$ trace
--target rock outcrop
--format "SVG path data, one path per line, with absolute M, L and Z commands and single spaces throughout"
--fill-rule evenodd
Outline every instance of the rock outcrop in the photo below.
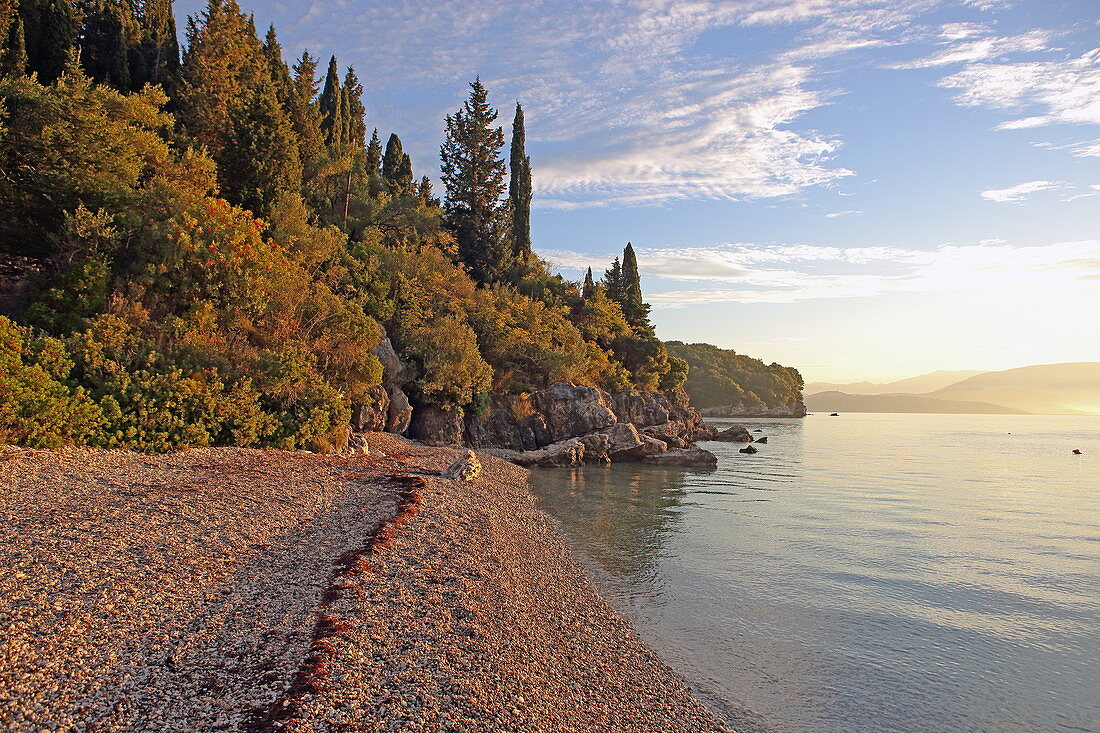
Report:
M 525 395 L 497 397 L 483 415 L 466 415 L 462 420 L 461 439 L 465 445 L 489 452 L 521 465 L 563 466 L 644 460 L 670 451 L 694 449 L 693 441 L 712 437 L 716 433 L 690 405 L 688 395 L 682 389 L 666 393 L 652 393 L 630 390 L 609 394 L 594 387 L 559 382 Z M 414 417 L 412 436 L 433 444 L 453 444 L 457 433 L 453 416 L 442 416 L 439 409 L 428 408 L 429 415 Z M 682 461 L 679 465 L 698 465 L 701 453 L 691 453 L 689 457 L 681 456 L 669 462 Z M 703 456 L 702 463 L 709 465 L 712 461 Z
M 751 434 L 744 426 L 732 426 L 713 435 L 710 439 L 712 440 L 728 442 L 745 442 L 750 443 L 754 441 Z
M 429 445 L 438 446 L 455 446 L 464 445 L 464 426 L 463 415 L 460 409 L 451 407 L 428 406 L 414 410 L 409 430 L 411 436 Z
M 717 465 L 717 458 L 713 453 L 697 447 L 690 447 L 681 449 L 670 449 L 662 453 L 648 456 L 643 459 L 644 463 L 662 466 L 695 467 L 713 467 Z
M 408 373 L 393 347 L 392 343 L 383 330 L 381 340 L 371 353 L 378 359 L 382 366 L 382 383 L 370 389 L 368 395 L 368 401 L 352 404 L 352 428 L 357 431 L 371 431 L 403 434 L 409 429 L 413 411 L 403 387 Z

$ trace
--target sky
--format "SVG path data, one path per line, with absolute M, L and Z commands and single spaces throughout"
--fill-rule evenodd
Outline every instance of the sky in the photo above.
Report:
M 888 381 L 940 369 L 1003 369 L 1032 364 L 1100 360 L 1100 0 L 529 0 L 523 3 L 489 0 L 312 0 L 240 0 L 261 29 L 274 22 L 288 56 L 309 52 L 354 66 L 364 85 L 368 127 L 400 134 L 418 175 L 437 176 L 444 117 L 461 105 L 469 81 L 479 74 L 507 130 L 516 101 L 523 104 L 536 188 L 532 224 L 535 249 L 565 276 L 578 280 L 589 265 L 598 276 L 629 240 L 637 251 L 645 291 L 661 338 L 708 342 L 800 369 L 807 381 Z M 181 22 L 205 3 L 176 0 Z

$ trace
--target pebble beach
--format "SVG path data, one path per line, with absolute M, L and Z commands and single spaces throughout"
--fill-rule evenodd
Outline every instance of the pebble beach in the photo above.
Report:
M 3 449 L 0 458 L 0 726 L 4 730 L 466 731 L 728 731 L 597 593 L 553 520 L 536 508 L 522 468 L 481 454 L 482 475 L 469 482 L 439 476 L 460 452 L 426 447 L 387 434 L 369 434 L 370 455 L 339 456 L 224 448 L 151 456 L 120 451 Z

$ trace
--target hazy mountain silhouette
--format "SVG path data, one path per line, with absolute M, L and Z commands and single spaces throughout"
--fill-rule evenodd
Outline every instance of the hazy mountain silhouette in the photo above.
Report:
M 918 395 L 868 395 L 852 394 L 836 391 L 827 391 L 808 396 L 804 399 L 808 410 L 813 412 L 920 413 L 960 414 L 1024 414 L 1024 411 L 985 402 L 936 399 Z
M 810 395 L 822 392 L 832 391 L 862 395 L 874 395 L 904 393 L 909 394 L 923 394 L 950 386 L 970 377 L 984 373 L 979 370 L 957 370 L 953 371 L 942 370 L 887 383 L 878 383 L 866 381 L 846 384 L 821 382 L 812 382 L 805 385 L 803 393 Z
M 884 385 L 868 384 L 873 388 L 888 387 L 895 391 L 887 392 L 849 393 L 843 390 L 814 391 L 821 383 L 807 384 L 805 401 L 809 411 L 822 412 L 911 412 L 961 414 L 1080 414 L 1085 413 L 1100 414 L 1100 361 L 1031 366 L 995 372 L 981 372 L 927 392 L 918 394 L 896 391 L 899 384 L 927 384 L 926 377 L 934 382 L 952 374 L 968 374 L 964 372 L 938 372 Z M 848 386 L 858 388 L 859 383 Z

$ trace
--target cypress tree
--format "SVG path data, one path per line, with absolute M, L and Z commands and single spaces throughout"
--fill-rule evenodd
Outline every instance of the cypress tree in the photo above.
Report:
M 393 132 L 388 140 L 382 163 L 382 174 L 388 184 L 388 189 L 391 195 L 403 195 L 411 192 L 413 180 L 411 161 L 408 155 L 404 153 L 402 143 L 399 137 Z
M 620 303 L 627 322 L 637 330 L 653 330 L 648 318 L 650 306 L 643 301 L 640 279 L 636 256 L 631 243 L 628 242 L 624 251 L 622 263 L 621 276 L 622 291 Z
M 353 67 L 349 67 L 346 73 L 343 85 L 345 105 L 343 122 L 344 126 L 343 143 L 350 146 L 356 151 L 361 151 L 366 144 L 365 110 L 362 100 L 363 88 L 358 79 Z
M 136 59 L 132 55 L 130 67 L 131 88 L 137 90 L 148 84 L 160 85 L 170 92 L 174 90 L 180 67 L 180 52 L 172 0 L 144 0 L 139 17 L 141 32 L 136 51 Z
M 321 130 L 327 145 L 334 148 L 337 144 L 342 124 L 340 119 L 341 105 L 340 101 L 341 90 L 336 56 L 331 56 L 323 88 L 318 101 L 321 117 Z
M 525 152 L 525 137 L 524 114 L 521 106 L 517 103 L 513 124 L 510 152 L 510 170 L 509 195 L 511 206 L 511 233 L 513 252 L 518 259 L 524 260 L 531 254 L 530 212 L 532 196 L 531 172 L 530 159 Z
M 78 25 L 74 7 L 69 0 L 22 0 L 19 6 L 19 14 L 22 21 L 26 53 L 28 60 L 28 71 L 37 73 L 39 81 L 44 84 L 51 84 L 64 72 L 71 54 L 76 50 Z
M 8 0 L 8 12 L 0 17 L 0 76 L 20 76 L 26 73 L 28 64 L 22 20 L 16 11 L 14 0 Z
M 459 259 L 469 267 L 472 277 L 482 283 L 500 282 L 510 268 L 512 257 L 507 230 L 507 208 L 504 200 L 506 166 L 501 156 L 504 140 L 502 128 L 493 126 L 498 114 L 488 103 L 486 91 L 479 78 L 472 83 L 469 97 L 461 109 L 446 118 L 446 134 L 441 149 L 441 172 L 446 191 L 444 207 L 446 225 L 455 238 Z
M 591 268 L 590 266 L 587 270 L 581 293 L 583 299 L 587 301 L 592 299 L 595 295 L 596 289 Z
M 438 205 L 438 200 L 433 197 L 432 185 L 430 179 L 426 176 L 421 178 L 417 188 L 417 196 L 425 206 L 429 206 Z
M 369 143 L 367 147 L 365 163 L 368 176 L 380 175 L 383 155 L 377 128 L 375 128 Z
M 80 48 L 80 62 L 85 72 L 93 81 L 111 86 L 125 93 L 131 90 L 131 79 L 129 63 L 132 30 L 136 24 L 128 5 L 124 7 L 120 0 L 83 0 L 78 5 L 82 18 L 79 40 Z

